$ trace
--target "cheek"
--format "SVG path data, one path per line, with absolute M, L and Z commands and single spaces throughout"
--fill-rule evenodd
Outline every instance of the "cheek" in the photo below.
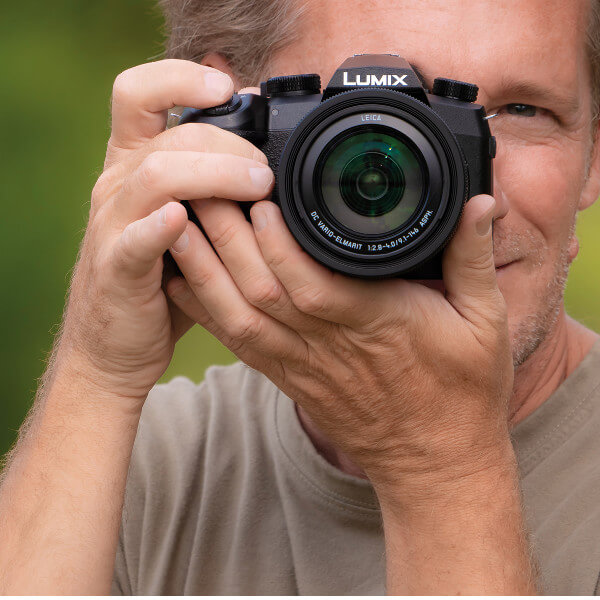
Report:
M 495 166 L 495 189 L 508 199 L 509 211 L 522 226 L 527 226 L 536 237 L 540 235 L 550 251 L 560 249 L 567 241 L 576 210 L 577 202 L 582 190 L 583 168 L 581 158 L 563 148 L 552 145 L 526 145 L 520 146 L 513 144 L 499 150 Z
M 509 207 L 507 216 L 496 223 L 494 240 L 495 254 L 500 259 L 519 260 L 505 269 L 498 271 L 498 283 L 507 303 L 512 331 L 520 330 L 524 320 L 530 320 L 532 316 L 544 313 L 549 287 L 555 278 L 562 254 L 569 249 L 571 228 L 575 217 L 577 202 L 582 189 L 583 164 L 563 149 L 545 145 L 512 146 L 499 151 L 495 167 L 495 193 L 506 197 Z

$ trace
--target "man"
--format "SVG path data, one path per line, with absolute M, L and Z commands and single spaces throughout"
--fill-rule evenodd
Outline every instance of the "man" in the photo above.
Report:
M 562 299 L 567 270 L 579 250 L 573 230 L 577 212 L 591 205 L 600 192 L 597 146 L 600 16 L 598 2 L 548 0 L 454 3 L 439 0 L 386 2 L 180 2 L 165 0 L 172 28 L 171 55 L 203 62 L 167 61 L 135 68 L 116 79 L 113 100 L 113 126 L 104 172 L 94 190 L 89 224 L 74 275 L 62 331 L 34 409 L 11 457 L 0 494 L 0 579 L 3 593 L 107 593 L 125 593 L 403 593 L 594 594 L 600 572 L 598 427 L 600 410 L 598 336 L 565 316 Z M 418 67 L 429 84 L 438 75 L 478 83 L 498 144 L 494 199 L 483 195 L 468 201 L 459 229 L 445 252 L 443 290 L 399 280 L 363 281 L 331 273 L 299 250 L 274 203 L 257 202 L 247 223 L 235 202 L 260 200 L 269 194 L 274 178 L 257 148 L 228 132 L 197 124 L 164 131 L 168 110 L 175 105 L 209 107 L 227 100 L 234 88 L 270 74 L 319 72 L 326 81 L 343 59 L 360 52 L 401 54 Z M 203 324 L 248 364 L 210 370 L 201 387 L 181 378 L 151 390 L 168 365 L 175 342 L 195 321 Z M 169 248 L 184 275 L 161 286 L 163 252 Z M 187 218 L 181 199 L 190 200 L 215 250 Z M 136 432 L 124 510 L 123 497 Z

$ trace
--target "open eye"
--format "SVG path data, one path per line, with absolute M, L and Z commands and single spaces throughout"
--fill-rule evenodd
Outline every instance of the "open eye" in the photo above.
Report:
M 512 115 L 526 117 L 534 117 L 537 115 L 538 111 L 537 107 L 531 105 L 523 104 L 509 104 L 506 108 L 507 112 Z

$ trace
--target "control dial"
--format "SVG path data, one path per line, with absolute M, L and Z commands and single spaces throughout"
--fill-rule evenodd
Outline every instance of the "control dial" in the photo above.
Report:
M 321 90 L 321 82 L 319 74 L 300 74 L 302 75 L 281 76 L 268 79 L 266 83 L 266 91 L 269 96 L 290 96 L 312 94 L 318 94 Z
M 479 89 L 477 85 L 460 81 L 443 78 L 435 78 L 433 89 L 433 94 L 444 97 L 471 103 L 476 101 L 477 99 Z
M 238 94 L 234 94 L 231 99 L 223 104 L 213 107 L 207 108 L 203 111 L 205 115 L 214 116 L 221 116 L 229 114 L 234 111 L 241 106 L 242 102 L 241 98 Z

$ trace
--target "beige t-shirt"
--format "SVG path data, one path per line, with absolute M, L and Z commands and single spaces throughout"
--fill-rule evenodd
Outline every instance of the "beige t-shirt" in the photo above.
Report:
M 113 589 L 118 594 L 383 594 L 385 563 L 382 527 L 376 498 L 369 482 L 341 473 L 318 454 L 297 419 L 294 404 L 261 374 L 239 363 L 232 366 L 210 368 L 200 386 L 182 377 L 154 388 L 145 405 L 131 463 Z M 597 594 L 600 569 L 600 342 L 563 384 L 536 412 L 513 429 L 513 438 L 522 474 L 522 486 L 526 515 L 541 572 L 544 593 L 558 595 Z

